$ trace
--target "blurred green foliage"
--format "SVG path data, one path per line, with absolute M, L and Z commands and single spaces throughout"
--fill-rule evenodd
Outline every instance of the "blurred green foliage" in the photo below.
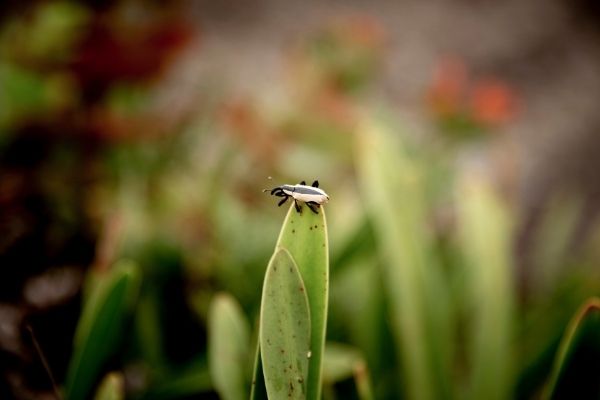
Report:
M 303 259 L 322 249 L 320 241 L 297 243 L 288 231 L 281 239 L 296 261 L 304 280 L 323 285 L 308 296 L 311 315 L 316 308 L 327 323 L 322 373 L 314 373 L 320 352 L 313 351 L 312 381 L 322 379 L 322 398 L 388 399 L 533 398 L 574 384 L 568 377 L 587 374 L 599 360 L 568 357 L 589 346 L 597 350 L 597 307 L 562 339 L 572 317 L 587 299 L 600 294 L 600 274 L 598 270 L 600 230 L 596 229 L 571 252 L 575 220 L 582 207 L 576 195 L 554 198 L 546 208 L 524 267 L 514 255 L 521 212 L 505 182 L 498 182 L 504 167 L 494 160 L 494 151 L 502 151 L 501 125 L 512 112 L 511 94 L 502 86 L 486 84 L 473 105 L 447 109 L 447 86 L 433 84 L 436 104 L 429 132 L 414 136 L 395 106 L 369 91 L 385 55 L 383 30 L 372 18 L 344 18 L 301 40 L 289 52 L 290 91 L 276 107 L 261 101 L 262 93 L 240 100 L 219 92 L 197 94 L 193 84 L 177 93 L 190 100 L 180 108 L 161 107 L 155 86 L 186 37 L 183 21 L 139 8 L 147 23 L 128 25 L 123 4 L 108 12 L 68 2 L 43 2 L 28 9 L 27 17 L 9 15 L 0 33 L 0 200 L 9 233 L 0 247 L 3 265 L 25 266 L 19 279 L 5 279 L 15 289 L 42 270 L 73 265 L 86 273 L 85 285 L 66 301 L 82 305 L 69 329 L 78 325 L 73 347 L 58 348 L 67 362 L 50 361 L 50 367 L 67 398 L 87 398 L 182 399 L 196 396 L 238 398 L 250 395 L 252 345 L 257 344 L 262 282 L 285 214 L 260 190 L 271 184 L 266 177 L 273 176 L 277 184 L 318 178 L 332 199 L 327 207 L 328 247 L 319 257 L 330 260 L 331 274 L 324 278 L 304 269 Z M 112 69 L 92 69 L 84 60 L 106 59 L 107 47 L 118 53 Z M 35 333 L 50 338 L 42 343 L 60 343 L 54 326 Z M 21 304 L 22 294 L 5 291 L 2 303 Z M 40 246 L 25 246 L 27 235 L 44 238 Z M 163 43 L 147 50 L 156 58 L 134 52 L 150 43 Z M 323 320 L 311 328 L 313 338 L 325 329 Z M 598 397 L 598 387 L 584 388 L 589 395 Z M 468 113 L 467 123 L 451 123 Z M 32 192 L 40 202 L 24 201 Z M 33 212 L 19 219 L 22 208 Z M 0 396 L 13 386 L 0 386 Z

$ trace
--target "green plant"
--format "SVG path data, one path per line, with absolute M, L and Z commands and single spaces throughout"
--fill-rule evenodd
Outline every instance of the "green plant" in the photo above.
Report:
M 214 387 L 221 397 L 226 400 L 237 400 L 247 398 L 246 369 L 249 352 L 250 330 L 243 314 L 238 304 L 231 295 L 224 293 L 218 293 L 212 301 L 209 313 L 209 367 Z
M 544 397 L 548 399 L 555 399 L 566 398 L 578 394 L 587 398 L 598 398 L 600 394 L 600 386 L 596 377 L 596 372 L 600 363 L 600 298 L 594 297 L 586 302 L 572 319 L 566 330 L 555 359 L 554 366 Z
M 104 377 L 97 390 L 94 399 L 97 400 L 122 400 L 125 398 L 124 385 L 124 378 L 122 374 L 115 372 L 111 372 Z
M 71 400 L 84 399 L 88 398 L 99 376 L 98 375 L 110 356 L 114 354 L 121 343 L 127 318 L 137 298 L 141 281 L 140 272 L 136 264 L 126 261 L 115 264 L 108 272 L 100 272 L 98 276 L 93 276 L 94 280 L 77 327 L 74 342 L 74 353 L 69 367 L 66 385 L 66 398 Z
M 448 293 L 442 282 L 441 271 L 437 262 L 433 239 L 427 230 L 427 199 L 425 195 L 425 182 L 424 169 L 397 138 L 391 135 L 385 124 L 374 121 L 366 121 L 359 131 L 357 149 L 359 177 L 367 209 L 372 219 L 375 232 L 379 239 L 378 247 L 384 264 L 382 273 L 386 284 L 393 334 L 397 344 L 398 357 L 402 362 L 403 370 L 401 376 L 410 398 L 423 399 L 446 398 L 448 394 L 451 349 L 448 314 Z
M 290 396 L 294 398 L 319 399 L 321 391 L 322 369 L 328 302 L 329 263 L 327 229 L 325 211 L 321 208 L 319 215 L 307 212 L 299 214 L 291 206 L 284 221 L 275 251 L 267 269 L 264 282 L 259 329 L 259 341 L 253 383 L 252 398 L 258 398 L 265 393 L 261 389 L 263 384 L 270 399 L 286 398 Z

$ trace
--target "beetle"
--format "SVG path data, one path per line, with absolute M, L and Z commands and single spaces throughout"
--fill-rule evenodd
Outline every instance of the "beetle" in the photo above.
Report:
M 318 214 L 318 208 L 329 201 L 329 196 L 323 190 L 319 188 L 319 183 L 316 179 L 311 186 L 307 186 L 305 181 L 300 182 L 299 184 L 293 185 L 286 184 L 278 186 L 272 189 L 264 189 L 263 192 L 271 191 L 269 194 L 284 198 L 277 204 L 280 206 L 286 202 L 290 198 L 292 198 L 297 212 L 301 214 L 302 208 L 298 203 L 299 201 L 305 203 L 314 213 Z

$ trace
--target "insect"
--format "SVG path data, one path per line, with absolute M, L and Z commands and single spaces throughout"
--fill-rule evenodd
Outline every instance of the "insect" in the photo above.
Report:
M 318 214 L 318 207 L 323 204 L 328 202 L 329 197 L 323 190 L 319 188 L 319 183 L 316 179 L 311 186 L 307 186 L 305 180 L 295 185 L 290 185 L 286 184 L 270 189 L 264 189 L 263 192 L 271 191 L 269 194 L 284 198 L 277 204 L 280 206 L 286 202 L 291 197 L 293 200 L 297 212 L 301 214 L 302 208 L 298 203 L 299 201 L 305 203 L 314 213 Z

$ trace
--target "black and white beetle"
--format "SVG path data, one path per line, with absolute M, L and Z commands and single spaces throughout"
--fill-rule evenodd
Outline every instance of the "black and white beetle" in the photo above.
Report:
M 295 185 L 290 185 L 286 184 L 270 189 L 263 190 L 264 193 L 270 190 L 270 194 L 284 198 L 277 204 L 280 206 L 286 202 L 290 197 L 293 198 L 297 213 L 301 213 L 301 207 L 298 203 L 298 201 L 304 202 L 314 213 L 318 214 L 318 207 L 323 204 L 328 202 L 329 197 L 322 189 L 318 188 L 319 184 L 316 179 L 311 186 L 307 186 L 305 180 Z

